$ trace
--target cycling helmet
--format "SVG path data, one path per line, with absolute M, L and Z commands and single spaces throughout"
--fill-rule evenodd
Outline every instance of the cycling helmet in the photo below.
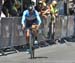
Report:
M 28 8 L 29 11 L 32 11 L 33 10 L 33 6 L 31 4 Z

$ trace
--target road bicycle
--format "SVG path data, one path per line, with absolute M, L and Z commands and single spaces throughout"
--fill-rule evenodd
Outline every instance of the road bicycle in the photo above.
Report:
M 35 40 L 35 34 L 34 36 L 35 32 L 34 34 L 35 30 L 34 32 L 35 28 L 30 28 L 30 35 L 29 40 L 30 52 L 30 57 L 31 59 L 34 58 L 35 53 L 34 49 L 35 50 L 34 44 Z

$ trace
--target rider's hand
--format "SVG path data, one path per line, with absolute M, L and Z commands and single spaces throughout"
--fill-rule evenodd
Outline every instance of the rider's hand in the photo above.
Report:
M 22 30 L 26 29 L 25 28 L 25 25 L 22 25 Z

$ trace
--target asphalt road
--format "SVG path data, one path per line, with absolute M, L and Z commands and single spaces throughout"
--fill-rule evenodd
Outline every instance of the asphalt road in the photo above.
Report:
M 31 56 L 28 54 L 24 52 L 26 51 L 18 51 L 17 53 L 9 52 L 7 53 L 9 54 L 5 53 L 6 54 L 8 55 L 3 56 L 0 56 L 0 63 L 75 63 L 75 43 L 70 42 L 68 43 L 69 42 L 62 44 L 57 44 L 51 45 L 47 47 L 40 48 L 35 50 L 35 58 L 33 59 L 28 58 Z

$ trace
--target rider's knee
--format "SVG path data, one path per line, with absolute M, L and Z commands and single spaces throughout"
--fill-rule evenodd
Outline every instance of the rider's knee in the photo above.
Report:
M 30 36 L 30 32 L 31 31 L 27 30 L 26 35 L 28 38 Z
M 36 28 L 36 25 L 32 25 L 32 28 Z

